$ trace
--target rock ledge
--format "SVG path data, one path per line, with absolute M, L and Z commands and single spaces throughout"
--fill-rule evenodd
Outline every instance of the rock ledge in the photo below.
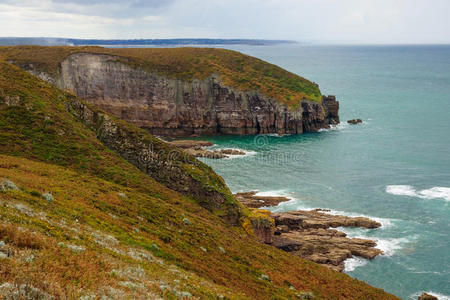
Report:
M 375 247 L 377 243 L 372 240 L 356 238 L 348 238 L 345 233 L 332 228 L 341 227 L 360 227 L 370 229 L 381 227 L 380 223 L 365 217 L 350 217 L 326 213 L 326 210 L 317 209 L 309 211 L 303 210 L 278 213 L 273 213 L 270 215 L 273 219 L 275 228 L 266 234 L 274 234 L 271 239 L 265 238 L 265 244 L 269 240 L 271 245 L 283 250 L 342 272 L 345 266 L 343 261 L 354 256 L 359 256 L 368 259 L 372 259 L 379 255 L 383 252 Z M 249 208 L 256 209 L 261 207 L 274 206 L 291 199 L 284 197 L 279 197 L 257 196 L 255 191 L 246 193 L 239 193 L 235 194 L 236 199 Z

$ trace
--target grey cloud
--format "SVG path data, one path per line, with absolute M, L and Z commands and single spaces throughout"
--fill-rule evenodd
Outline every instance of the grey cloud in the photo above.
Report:
M 49 36 L 111 38 L 160 38 L 183 37 L 288 39 L 319 41 L 367 43 L 450 43 L 450 22 L 447 16 L 450 9 L 450 0 L 265 0 L 0 0 L 0 36 Z
M 168 6 L 172 4 L 176 0 L 54 0 L 51 2 L 58 4 L 58 3 L 65 4 L 85 5 L 89 6 L 98 5 L 119 4 L 124 7 L 135 8 L 158 8 Z

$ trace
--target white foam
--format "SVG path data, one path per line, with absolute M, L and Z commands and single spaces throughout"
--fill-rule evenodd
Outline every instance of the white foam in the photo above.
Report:
M 390 194 L 397 195 L 415 197 L 423 199 L 443 199 L 448 202 L 450 199 L 450 188 L 446 187 L 435 187 L 428 189 L 420 190 L 418 191 L 413 187 L 409 185 L 387 185 L 386 188 L 386 192 Z
M 378 244 L 374 247 L 382 251 L 384 256 L 390 256 L 394 255 L 397 251 L 403 248 L 404 244 L 409 243 L 411 239 L 405 238 L 392 238 L 382 239 L 374 238 L 376 239 L 372 239 Z
M 347 127 L 349 125 L 346 123 L 340 123 L 336 125 L 330 125 L 330 128 L 322 128 L 317 131 L 319 132 L 325 132 L 332 131 L 341 130 Z
M 253 156 L 257 154 L 257 152 L 256 151 L 252 151 L 246 150 L 235 148 L 225 148 L 228 149 L 237 150 L 241 151 L 245 153 L 244 155 L 233 155 L 227 154 L 227 158 L 224 159 L 227 159 L 239 158 Z
M 369 260 L 358 257 L 351 257 L 353 258 L 346 259 L 344 262 L 344 271 L 346 272 L 350 272 L 354 271 L 357 267 L 360 267 L 365 265 L 369 262 L 367 261 Z
M 434 296 L 438 298 L 438 300 L 450 300 L 450 296 L 438 293 L 431 291 L 426 291 L 424 292 L 430 295 Z M 422 293 L 422 291 L 415 293 L 408 298 L 412 299 L 416 300 Z
M 284 190 L 272 190 L 270 191 L 265 191 L 263 192 L 259 191 L 255 194 L 256 196 L 271 197 L 284 197 L 289 199 L 288 201 L 282 202 L 275 206 L 264 207 L 264 209 L 267 209 L 273 212 L 293 211 L 297 210 L 301 210 L 310 209 L 299 204 L 300 201 L 292 196 L 292 194 Z M 294 204 L 298 204 L 294 207 L 291 205 L 296 205 Z
M 272 133 L 268 134 L 261 134 L 261 135 L 273 137 L 280 137 L 289 136 L 292 134 L 284 134 L 280 135 L 276 133 Z
M 266 192 L 256 191 L 258 192 L 254 195 L 258 196 L 271 197 L 269 196 L 278 197 L 286 197 L 291 199 L 292 198 L 288 196 L 290 195 L 284 190 L 274 190 L 270 191 L 264 191 Z
M 390 186 L 386 186 L 386 192 L 390 194 L 396 195 L 411 196 L 413 197 L 417 195 L 415 190 L 412 186 L 408 185 L 388 185 Z
M 275 212 L 286 211 L 285 208 L 292 211 L 295 210 L 307 210 L 320 209 L 317 207 L 309 207 L 302 204 L 298 199 L 293 197 L 292 194 L 284 190 L 273 190 L 269 191 L 263 192 L 258 191 L 256 195 L 258 196 L 262 196 L 285 197 L 291 200 L 283 202 L 274 207 L 269 207 L 270 210 Z M 324 213 L 335 215 L 339 215 L 351 217 L 365 217 L 378 222 L 382 225 L 379 229 L 384 229 L 393 225 L 394 219 L 375 217 L 358 213 L 341 211 L 335 210 L 330 210 L 322 207 L 321 209 L 325 209 Z M 296 203 L 299 205 L 292 207 L 292 203 Z
M 450 188 L 446 187 L 432 187 L 434 188 L 419 191 L 418 193 L 420 196 L 421 197 L 425 199 L 430 199 L 441 198 L 447 200 L 445 201 L 450 201 Z
M 336 229 L 347 234 L 347 237 L 352 238 L 358 238 L 372 240 L 377 243 L 375 247 L 383 252 L 383 256 L 392 256 L 405 246 L 403 245 L 410 243 L 419 237 L 416 235 L 406 237 L 396 238 L 380 238 L 372 236 L 366 235 L 364 234 L 369 230 L 362 228 L 354 228 L 338 227 Z
M 217 148 L 217 145 L 215 144 L 212 146 L 208 147 L 210 151 L 218 150 L 216 151 L 225 150 L 235 150 L 240 151 L 245 153 L 244 155 L 236 154 L 238 155 L 230 154 L 224 154 L 227 156 L 223 159 L 230 159 L 246 157 L 253 156 L 257 154 L 257 152 L 238 148 Z
M 352 238 L 358 238 L 372 240 L 377 243 L 375 247 L 383 252 L 383 256 L 392 256 L 398 252 L 398 250 L 403 249 L 404 245 L 410 243 L 418 237 L 416 236 L 405 237 L 397 238 L 379 238 L 365 235 L 361 233 L 362 229 L 357 231 L 357 232 L 345 229 L 347 228 L 339 227 L 338 230 L 343 232 L 347 234 L 347 237 Z

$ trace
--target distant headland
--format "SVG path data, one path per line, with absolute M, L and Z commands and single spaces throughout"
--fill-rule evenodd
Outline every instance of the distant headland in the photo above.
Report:
M 252 45 L 257 46 L 283 44 L 293 44 L 298 42 L 290 40 L 277 40 L 255 39 L 219 39 L 197 38 L 169 39 L 83 39 L 61 38 L 35 37 L 0 37 L 0 45 L 4 46 L 21 45 L 61 46 L 82 46 L 91 45 L 114 46 L 159 46 L 202 45 Z

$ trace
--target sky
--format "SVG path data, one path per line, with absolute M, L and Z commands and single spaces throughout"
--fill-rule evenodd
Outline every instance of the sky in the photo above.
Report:
M 0 0 L 0 36 L 88 38 L 119 39 L 162 38 L 233 38 L 284 39 L 316 43 L 383 44 L 450 44 L 450 0 Z

